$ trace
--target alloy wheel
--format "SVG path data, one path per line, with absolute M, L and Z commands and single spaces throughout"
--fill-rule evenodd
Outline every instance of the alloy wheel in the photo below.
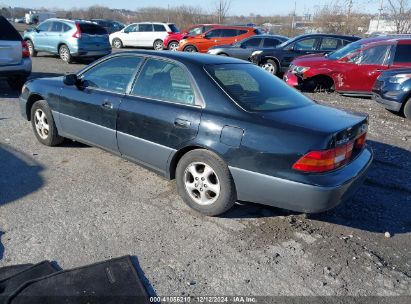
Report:
M 49 134 L 50 127 L 46 115 L 42 109 L 38 109 L 35 111 L 34 120 L 36 130 L 41 139 L 47 139 L 47 138 Z
M 157 50 L 163 50 L 163 42 L 159 40 L 160 41 L 156 41 L 154 44 L 154 49 Z
M 276 72 L 276 68 L 273 63 L 268 62 L 261 65 L 261 67 L 265 70 L 271 73 L 271 74 L 275 74 Z
M 60 52 L 60 56 L 63 61 L 68 62 L 70 57 L 69 51 L 68 48 L 67 48 L 63 46 L 62 48 L 61 46 Z
M 176 42 L 171 42 L 169 45 L 169 50 L 172 51 L 178 51 L 179 44 Z
M 186 191 L 195 202 L 200 205 L 210 205 L 214 203 L 218 198 L 220 194 L 221 190 L 221 186 L 217 175 L 213 169 L 208 165 L 204 163 L 200 162 L 196 162 L 189 165 L 185 171 L 184 176 L 184 183 Z

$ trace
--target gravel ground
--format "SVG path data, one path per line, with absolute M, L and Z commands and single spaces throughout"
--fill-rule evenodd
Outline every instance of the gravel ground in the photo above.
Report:
M 154 295 L 273 295 L 277 296 L 354 295 L 411 295 L 411 122 L 384 110 L 371 100 L 343 97 L 336 94 L 309 94 L 312 98 L 323 104 L 370 114 L 369 144 L 375 152 L 375 160 L 365 182 L 353 200 L 325 213 L 314 215 L 299 214 L 269 207 L 250 204 L 238 206 L 221 218 L 203 217 L 190 210 L 176 194 L 175 183 L 166 180 L 136 165 L 98 149 L 72 142 L 53 148 L 43 146 L 35 139 L 29 122 L 24 121 L 19 115 L 17 94 L 10 91 L 4 82 L 0 85 L 0 266 L 19 263 L 36 262 L 46 259 L 57 261 L 62 268 L 69 268 L 127 254 L 137 257 L 147 286 Z M 82 64 L 66 65 L 52 56 L 33 58 L 33 77 L 43 77 L 79 70 Z

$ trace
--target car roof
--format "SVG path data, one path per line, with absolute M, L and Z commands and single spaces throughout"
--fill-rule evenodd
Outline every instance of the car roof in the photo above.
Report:
M 193 64 L 201 66 L 207 65 L 226 64 L 252 64 L 246 61 L 230 57 L 222 56 L 218 56 L 205 54 L 185 52 L 156 51 L 144 50 L 138 50 L 134 51 L 117 52 L 112 54 L 111 56 L 120 56 L 133 54 L 146 56 L 157 57 L 174 60 L 181 62 L 185 64 Z
M 375 43 L 387 41 L 395 41 L 399 42 L 406 41 L 410 41 L 411 43 L 411 35 L 389 35 L 385 36 L 382 36 L 366 38 L 359 40 L 358 43 L 363 44 Z
M 299 38 L 306 37 L 321 37 L 323 36 L 337 38 L 351 40 L 357 40 L 361 39 L 360 37 L 351 35 L 345 35 L 333 34 L 319 33 L 316 33 L 312 34 L 305 34 L 292 38 L 293 39 L 299 37 Z

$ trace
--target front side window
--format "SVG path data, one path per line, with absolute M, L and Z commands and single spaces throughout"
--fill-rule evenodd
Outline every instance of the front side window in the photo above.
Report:
M 358 64 L 367 65 L 383 65 L 386 60 L 387 54 L 390 48 L 390 46 L 386 45 L 379 45 L 381 46 L 377 46 L 362 50 L 357 54 L 350 58 L 349 62 Z
M 88 70 L 81 76 L 87 87 L 121 93 L 125 93 L 128 85 L 142 60 L 140 57 L 130 56 L 124 56 L 120 57 L 116 57 L 102 62 Z
M 296 51 L 308 51 L 315 50 L 316 39 L 315 38 L 312 38 L 308 39 L 304 39 L 296 42 L 294 45 L 293 49 Z
M 225 92 L 243 108 L 249 111 L 255 112 L 264 111 L 271 111 L 295 108 L 313 104 L 313 102 L 302 94 L 291 88 L 285 83 L 277 77 L 252 64 L 221 64 L 219 65 L 209 65 L 205 67 L 210 76 L 222 87 Z
M 251 39 L 250 39 L 242 43 L 242 46 L 248 48 L 258 47 L 259 46 L 261 42 L 261 38 L 253 38 Z
M 353 42 L 340 49 L 333 52 L 329 54 L 328 58 L 332 60 L 339 60 L 345 57 L 347 57 L 353 54 L 362 48 L 362 44 L 357 42 Z
M 126 33 L 135 32 L 139 31 L 138 30 L 139 25 L 137 24 L 132 24 L 128 26 L 124 29 L 125 34 Z
M 202 33 L 202 31 L 201 27 L 197 27 L 190 29 L 188 32 L 189 35 L 197 35 Z
M 45 22 L 41 24 L 36 28 L 40 31 L 48 31 L 50 26 L 50 22 Z
M 195 94 L 188 74 L 182 67 L 174 63 L 162 60 L 150 59 L 145 64 L 132 91 L 133 95 L 172 102 L 191 105 L 195 105 Z
M 153 25 L 151 24 L 139 24 L 138 31 L 141 32 L 152 32 L 153 30 Z
M 215 38 L 220 37 L 221 31 L 220 29 L 215 29 L 217 30 L 212 30 L 207 33 L 206 36 L 208 38 Z
M 401 45 L 397 45 L 394 59 L 394 63 L 411 63 L 411 44 L 399 44 Z

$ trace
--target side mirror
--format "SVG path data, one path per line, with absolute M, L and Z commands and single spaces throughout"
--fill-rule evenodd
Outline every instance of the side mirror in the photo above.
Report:
M 79 82 L 79 80 L 76 74 L 66 74 L 63 79 L 63 83 L 66 85 L 70 86 L 77 85 Z
M 209 38 L 206 34 L 202 34 L 201 37 L 205 39 L 209 39 Z

